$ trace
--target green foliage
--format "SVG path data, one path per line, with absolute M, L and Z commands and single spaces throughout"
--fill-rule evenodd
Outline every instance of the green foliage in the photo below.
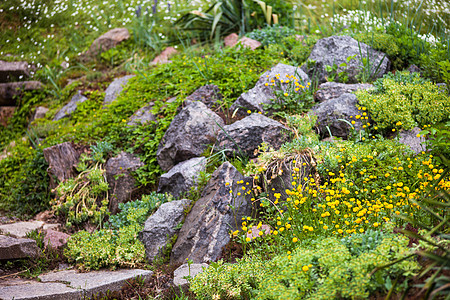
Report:
M 338 66 L 335 62 L 332 66 L 328 65 L 325 65 L 325 69 L 327 73 L 327 81 L 333 81 L 345 83 L 349 80 L 347 70 L 348 63 L 358 55 L 354 55 L 346 58 L 346 62 L 342 63 Z M 340 68 L 339 70 L 338 72 L 338 68 Z
M 150 215 L 161 205 L 172 200 L 172 198 L 170 195 L 158 194 L 155 192 L 150 193 L 152 194 L 142 196 L 141 200 L 137 200 L 124 203 L 119 203 L 120 212 L 115 215 L 110 216 L 109 221 L 111 228 L 117 230 L 117 229 L 131 225 L 135 223 L 139 224 L 143 224 L 146 220 L 149 215 Z
M 38 148 L 35 150 L 25 141 L 17 139 L 15 147 L 8 149 L 9 155 L 0 162 L 0 197 L 2 200 L 0 203 L 0 209 L 12 213 L 26 217 L 32 216 L 39 212 L 49 208 L 50 197 L 49 192 L 49 177 L 47 173 L 48 165 L 44 158 L 42 149 Z
M 145 262 L 145 248 L 138 238 L 138 234 L 143 228 L 143 224 L 148 217 L 162 204 L 171 200 L 165 195 L 153 193 L 142 196 L 141 200 L 137 200 L 118 205 L 122 210 L 115 216 L 110 216 L 110 229 L 103 229 L 90 233 L 84 231 L 80 231 L 72 236 L 69 241 L 65 253 L 70 262 L 75 262 L 80 269 L 89 270 L 108 266 L 111 267 L 134 267 Z
M 335 238 L 318 239 L 309 246 L 298 247 L 294 251 L 276 257 L 269 261 L 264 261 L 257 257 L 248 257 L 233 264 L 224 264 L 220 261 L 211 265 L 208 269 L 194 278 L 190 288 L 200 299 L 212 299 L 216 298 L 235 299 L 327 299 L 339 297 L 350 298 L 366 298 L 372 291 L 385 289 L 384 282 L 379 279 L 389 277 L 394 278 L 410 275 L 418 268 L 416 263 L 411 259 L 404 261 L 400 264 L 377 272 L 373 277 L 369 275 L 376 267 L 403 257 L 411 252 L 407 247 L 408 239 L 397 235 L 391 235 L 387 237 L 383 237 L 372 251 L 365 251 L 357 255 L 351 253 L 345 245 Z M 358 241 L 354 245 L 352 240 L 347 244 L 351 247 L 359 247 Z
M 435 156 L 438 156 L 437 159 L 440 160 L 440 155 L 446 158 L 450 158 L 450 120 L 444 124 L 438 124 L 433 127 L 428 126 L 428 129 L 421 130 L 420 135 L 421 135 L 426 137 L 427 149 L 431 151 Z
M 394 36 L 389 34 L 377 32 L 362 32 L 356 34 L 353 36 L 355 39 L 368 45 L 376 50 L 386 53 L 391 62 L 393 70 L 403 70 L 404 67 L 402 58 L 399 58 L 400 52 L 399 46 L 396 44 Z
M 257 29 L 247 34 L 246 36 L 252 39 L 259 41 L 263 46 L 267 46 L 273 44 L 278 44 L 284 38 L 295 34 L 295 30 L 288 27 L 283 27 L 277 24 L 270 26 L 268 25 L 262 29 Z
M 108 207 L 109 201 L 107 192 L 109 188 L 105 175 L 105 171 L 102 164 L 106 162 L 105 157 L 108 152 L 112 151 L 112 145 L 107 142 L 100 142 L 95 146 L 91 146 L 92 153 L 88 155 L 84 153 L 80 158 L 80 162 L 77 166 L 77 169 L 80 173 L 74 178 L 70 178 L 60 183 L 55 190 L 57 196 L 52 202 L 53 210 L 58 213 L 62 213 L 66 218 L 66 224 L 69 228 L 73 224 L 79 224 L 88 221 L 101 226 L 105 218 L 108 214 Z
M 97 91 L 91 91 L 93 92 L 88 92 L 86 96 L 87 96 L 88 100 L 78 104 L 76 110 L 72 113 L 70 117 L 73 123 L 85 122 L 85 121 L 95 117 L 95 116 L 102 107 L 104 97 L 104 93 Z
M 450 105 L 449 96 L 441 92 L 440 88 L 430 82 L 425 82 L 419 77 L 417 73 L 410 75 L 404 73 L 393 77 L 389 75 L 377 80 L 376 84 L 377 88 L 376 92 L 366 91 L 358 91 L 357 95 L 359 103 L 367 108 L 372 118 L 380 129 L 389 129 L 397 127 L 408 130 L 416 126 L 422 126 L 428 124 L 435 124 L 447 120 L 450 115 Z M 405 75 L 407 76 L 405 82 L 397 82 L 402 79 Z
M 310 85 L 310 83 L 303 82 L 302 78 L 297 74 L 288 75 L 284 78 L 280 79 L 279 74 L 272 78 L 267 78 L 265 85 L 271 87 L 275 96 L 271 103 L 264 105 L 264 109 L 274 114 L 282 117 L 293 114 L 299 114 L 305 112 L 313 106 L 314 102 L 313 93 L 313 89 Z M 299 76 L 299 79 L 295 77 Z
M 340 242 L 345 245 L 349 250 L 351 255 L 354 255 L 358 256 L 364 253 L 375 250 L 385 237 L 386 236 L 385 232 L 376 230 L 370 229 L 363 233 L 356 233 L 348 237 L 344 237 Z

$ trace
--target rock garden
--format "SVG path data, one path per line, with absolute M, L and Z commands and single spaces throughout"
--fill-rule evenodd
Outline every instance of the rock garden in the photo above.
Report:
M 359 2 L 251 0 L 186 1 L 88 0 L 10 0 L 0 5 L 0 299 L 448 299 L 450 295 L 450 37 L 450 5 L 444 0 L 405 2 L 374 0 Z

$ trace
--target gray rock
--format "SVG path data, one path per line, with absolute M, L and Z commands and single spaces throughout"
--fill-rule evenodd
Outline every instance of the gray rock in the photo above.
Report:
M 18 80 L 20 76 L 25 77 L 29 77 L 30 74 L 27 62 L 23 61 L 9 62 L 0 60 L 0 83 L 6 83 L 4 82 L 14 81 Z
M 38 257 L 41 253 L 40 249 L 38 248 L 35 240 L 26 238 L 16 238 L 4 235 L 0 235 L 0 260 L 5 260 L 25 258 L 34 258 Z
M 49 109 L 45 107 L 41 106 L 38 106 L 35 110 L 34 114 L 31 120 L 32 121 L 39 119 L 45 118 L 46 113 L 50 110 Z
M 409 66 L 407 70 L 411 73 L 419 73 L 421 77 L 423 74 L 423 73 L 421 69 L 417 66 L 413 64 Z
M 178 198 L 182 194 L 188 192 L 190 188 L 196 184 L 201 171 L 205 171 L 206 167 L 207 159 L 204 157 L 196 157 L 180 163 L 176 165 L 166 173 L 161 176 L 160 179 L 158 189 L 158 193 L 169 193 Z
M 139 240 L 145 245 L 147 259 L 151 264 L 155 258 L 160 257 L 173 236 L 178 233 L 180 229 L 176 227 L 183 221 L 185 209 L 190 205 L 191 201 L 187 199 L 175 201 L 162 204 L 155 213 L 146 220 L 143 230 L 139 234 Z
M 186 259 L 190 259 L 195 263 L 200 263 L 213 261 L 217 260 L 222 253 L 223 248 L 230 240 L 229 232 L 237 229 L 241 224 L 241 220 L 243 216 L 249 216 L 252 211 L 252 204 L 249 196 L 241 189 L 244 185 L 248 192 L 252 187 L 252 179 L 243 177 L 229 162 L 224 162 L 213 174 L 203 192 L 201 197 L 194 205 L 187 217 L 178 235 L 177 241 L 173 247 L 170 262 L 173 264 L 181 264 L 186 262 Z M 236 184 L 243 179 L 243 184 Z M 242 195 L 236 195 L 241 190 Z M 228 187 L 226 183 L 230 184 Z
M 276 150 L 280 148 L 282 144 L 290 139 L 290 130 L 277 121 L 257 113 L 253 113 L 245 118 L 230 125 L 224 126 L 224 131 L 219 132 L 217 139 L 217 143 L 218 149 L 229 149 L 232 151 L 227 151 L 227 155 L 239 154 L 239 149 L 245 154 L 252 158 L 256 157 L 255 151 L 263 142 L 271 146 Z
M 69 142 L 64 142 L 64 143 L 49 147 L 43 150 L 44 157 L 49 165 L 47 172 L 49 173 L 51 180 L 51 186 L 56 187 L 56 183 L 52 180 L 55 175 L 59 182 L 63 181 L 66 179 L 73 178 L 77 173 L 74 167 L 78 162 L 80 154 Z
M 39 81 L 21 81 L 23 82 L 18 82 L 0 83 L 0 106 L 16 106 L 16 98 L 21 95 L 23 92 L 36 90 L 41 89 L 42 85 Z
M 332 99 L 321 103 L 312 108 L 311 113 L 318 115 L 317 125 L 323 137 L 329 136 L 329 130 L 332 136 L 347 139 L 351 126 L 346 122 L 341 120 L 347 120 L 348 122 L 355 121 L 354 127 L 357 131 L 361 128 L 362 124 L 361 120 L 354 117 L 362 113 L 356 108 L 357 101 L 357 97 L 353 94 L 346 93 L 337 98 Z
M 174 277 L 173 282 L 175 286 L 179 286 L 181 285 L 188 284 L 188 282 L 184 277 L 190 276 L 194 278 L 200 273 L 202 273 L 204 268 L 208 268 L 210 266 L 209 265 L 205 263 L 200 263 L 202 264 L 191 264 L 190 267 L 187 263 L 182 265 L 174 271 Z
M 141 277 L 146 280 L 154 274 L 150 271 L 137 269 L 132 270 L 102 271 L 96 271 L 85 273 L 78 273 L 74 270 L 67 270 L 56 272 L 47 273 L 39 276 L 41 282 L 19 279 L 3 281 L 0 284 L 0 295 L 1 299 L 10 299 L 69 300 L 75 300 L 89 298 L 95 295 L 99 296 L 100 292 L 104 295 L 109 291 L 111 292 L 118 291 L 132 279 L 137 277 Z
M 369 56 L 370 67 L 372 78 L 379 78 L 389 71 L 390 66 L 390 62 L 387 56 L 383 53 L 375 50 L 364 43 L 360 43 L 351 37 L 347 36 L 331 36 L 331 37 L 320 39 L 315 45 L 308 59 L 316 62 L 313 68 L 308 69 L 308 63 L 301 67 L 311 78 L 317 77 L 321 83 L 326 82 L 326 78 L 328 74 L 325 67 L 326 65 L 333 66 L 334 63 L 338 66 L 343 63 L 347 63 L 346 67 L 338 67 L 337 72 L 345 71 L 348 75 L 349 83 L 358 83 L 357 76 L 361 71 L 363 66 L 362 59 L 366 59 Z M 356 54 L 356 57 L 349 62 L 347 62 L 347 58 Z
M 0 232 L 6 234 L 19 238 L 24 238 L 32 231 L 37 230 L 43 227 L 44 223 L 43 221 L 25 221 L 23 222 L 19 222 L 1 225 L 0 226 Z
M 186 98 L 185 102 L 184 103 L 186 106 L 190 104 L 194 101 L 198 101 L 202 102 L 210 108 L 214 106 L 214 105 L 218 100 L 222 100 L 223 97 L 219 89 L 216 85 L 206 85 L 199 88 Z
M 420 128 L 416 127 L 410 130 L 400 132 L 399 137 L 399 142 L 410 147 L 417 155 L 423 151 L 427 151 L 425 144 L 426 140 L 423 136 L 417 137 L 418 134 L 420 134 Z
M 145 106 L 136 111 L 130 118 L 130 121 L 126 124 L 130 126 L 135 126 L 140 124 L 144 125 L 150 122 L 156 121 L 156 116 L 151 112 L 153 108 L 154 104 L 152 103 L 150 104 Z
M 78 93 L 73 96 L 69 103 L 65 105 L 62 109 L 58 111 L 53 119 L 53 121 L 57 121 L 69 116 L 74 112 L 76 111 L 78 104 L 80 104 L 89 99 L 85 97 L 80 93 L 82 92 L 78 91 Z
M 159 164 L 164 171 L 168 171 L 176 164 L 194 157 L 200 157 L 208 145 L 215 142 L 217 133 L 224 124 L 222 119 L 204 104 L 200 102 L 194 102 L 183 109 L 174 118 L 161 141 L 157 151 L 157 159 Z
M 135 77 L 135 75 L 128 75 L 118 78 L 117 78 L 112 82 L 111 83 L 105 91 L 105 95 L 103 103 L 103 107 L 112 103 L 118 96 L 122 91 L 124 87 L 131 78 Z
M 96 39 L 91 45 L 88 51 L 83 54 L 83 58 L 88 58 L 99 54 L 117 46 L 121 42 L 128 39 L 130 36 L 128 29 L 124 28 L 116 28 L 107 32 Z
M 110 195 L 112 195 L 110 198 L 109 208 L 112 214 L 118 213 L 118 207 L 119 203 L 124 203 L 130 199 L 132 191 L 134 190 L 136 181 L 130 173 L 145 165 L 140 160 L 140 159 L 132 154 L 126 152 L 122 152 L 117 156 L 109 159 L 105 165 L 107 182 L 108 182 Z
M 298 80 L 300 84 L 306 85 L 310 80 L 307 74 L 300 69 L 292 66 L 279 63 L 270 70 L 264 73 L 259 79 L 254 88 L 251 89 L 247 92 L 241 95 L 230 108 L 233 112 L 237 109 L 239 109 L 237 114 L 242 116 L 247 114 L 246 111 L 249 110 L 253 112 L 258 111 L 264 112 L 263 104 L 269 104 L 275 97 L 271 80 L 274 79 L 278 81 L 276 78 L 279 74 L 279 79 L 284 81 L 281 85 L 282 90 L 286 91 L 288 85 L 285 81 L 288 79 L 292 82 L 292 78 L 287 78 L 286 75 L 295 76 Z M 265 86 L 267 82 L 268 86 Z
M 318 89 L 315 94 L 314 97 L 317 102 L 322 102 L 326 101 L 330 99 L 336 98 L 346 93 L 351 93 L 360 90 L 365 90 L 374 89 L 374 86 L 371 84 L 346 84 L 334 82 L 327 82 L 319 85 Z

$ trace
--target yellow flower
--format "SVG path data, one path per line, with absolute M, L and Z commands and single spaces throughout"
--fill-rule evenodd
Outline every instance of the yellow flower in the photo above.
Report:
M 246 113 L 251 114 L 251 111 L 249 110 L 246 111 L 248 112 Z
M 284 97 L 285 95 L 287 98 L 288 94 L 289 93 L 284 93 Z
M 309 269 L 310 268 L 306 265 L 302 267 L 302 270 L 305 272 L 307 272 Z
M 298 240 L 295 236 L 292 240 L 292 242 L 296 243 Z
M 246 239 L 246 242 L 250 242 L 251 240 L 250 236 L 249 238 L 248 236 Z

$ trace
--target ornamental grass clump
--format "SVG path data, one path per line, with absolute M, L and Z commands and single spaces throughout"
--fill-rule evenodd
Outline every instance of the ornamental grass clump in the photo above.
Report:
M 450 98 L 443 90 L 436 85 L 420 78 L 419 74 L 415 73 L 410 74 L 397 72 L 396 75 L 386 75 L 375 82 L 376 89 L 373 91 L 358 91 L 356 94 L 361 105 L 367 107 L 368 111 L 378 127 L 383 130 L 393 128 L 395 124 L 401 124 L 401 129 L 408 130 L 413 128 L 413 127 L 439 123 L 448 120 L 450 115 Z

